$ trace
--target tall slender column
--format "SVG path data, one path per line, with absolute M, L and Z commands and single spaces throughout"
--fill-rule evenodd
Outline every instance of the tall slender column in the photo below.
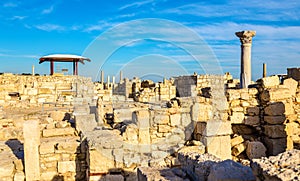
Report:
M 243 31 L 239 32 L 235 32 L 236 36 L 240 38 L 241 46 L 241 64 L 240 83 L 240 87 L 243 88 L 247 88 L 248 86 L 251 82 L 251 51 L 252 41 L 252 37 L 256 35 L 256 32 L 254 31 Z
M 36 75 L 35 74 L 35 68 L 33 64 L 32 66 L 32 76 Z
M 267 66 L 264 62 L 263 64 L 263 77 L 266 77 L 267 75 Z
M 104 71 L 101 71 L 101 82 L 103 85 L 104 81 Z
M 54 73 L 54 61 L 52 59 L 50 62 L 50 75 L 53 75 Z
M 122 83 L 123 79 L 122 81 L 123 78 L 122 75 L 123 77 L 122 72 L 121 70 L 120 73 L 120 78 L 119 83 Z

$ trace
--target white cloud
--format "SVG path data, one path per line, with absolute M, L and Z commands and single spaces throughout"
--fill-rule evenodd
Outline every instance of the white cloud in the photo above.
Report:
M 52 6 L 51 6 L 48 8 L 43 10 L 42 13 L 43 14 L 49 14 L 53 12 L 54 8 L 53 4 Z
M 17 4 L 12 2 L 8 2 L 8 3 L 3 4 L 3 7 L 17 7 L 19 5 Z
M 42 25 L 37 25 L 35 26 L 37 29 L 50 32 L 51 31 L 62 31 L 66 30 L 66 28 L 60 25 L 52 24 L 40 24 Z
M 119 8 L 119 10 L 123 10 L 131 7 L 136 7 L 137 8 L 144 5 L 154 2 L 154 0 L 143 0 L 145 1 L 140 1 L 128 4 L 125 5 Z
M 9 19 L 13 20 L 22 20 L 26 18 L 28 16 L 13 16 L 13 17 Z

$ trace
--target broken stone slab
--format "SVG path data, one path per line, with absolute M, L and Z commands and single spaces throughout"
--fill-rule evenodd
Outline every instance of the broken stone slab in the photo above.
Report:
M 231 150 L 233 156 L 238 156 L 239 155 L 246 150 L 246 144 L 244 143 L 239 144 L 237 145 L 232 148 L 232 152 Z
M 230 180 L 249 181 L 255 181 L 256 179 L 252 172 L 251 168 L 246 166 L 243 166 L 241 163 L 235 162 L 231 160 L 226 160 L 213 165 L 210 169 L 210 173 L 208 177 L 208 181 L 226 180 Z
M 265 146 L 261 142 L 257 141 L 251 141 L 253 142 L 248 142 L 247 146 L 246 153 L 249 159 L 259 158 L 264 157 L 266 156 L 266 152 L 267 150 Z
M 216 156 L 217 157 L 224 160 L 226 159 L 230 159 L 232 158 L 231 153 L 231 140 L 229 135 L 227 136 L 220 136 L 208 137 L 204 137 L 203 136 L 202 141 L 206 147 L 206 152 Z
M 242 136 L 237 136 L 231 139 L 231 147 L 235 146 L 243 142 L 244 142 L 244 140 Z
M 279 85 L 280 84 L 279 77 L 277 76 L 271 76 L 269 77 L 265 77 L 261 79 L 261 83 L 264 88 L 273 87 L 275 87 Z

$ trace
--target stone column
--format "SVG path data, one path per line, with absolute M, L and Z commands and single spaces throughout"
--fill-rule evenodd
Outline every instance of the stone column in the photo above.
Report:
M 120 78 L 119 83 L 122 83 L 123 82 L 122 78 L 123 79 L 122 75 L 123 77 L 122 72 L 121 70 L 120 72 Z
M 37 120 L 29 120 L 24 122 L 23 128 L 24 140 L 24 152 L 25 168 L 25 172 L 26 180 L 40 180 L 40 172 L 39 155 L 40 135 L 39 125 L 39 121 Z
M 35 68 L 33 64 L 32 66 L 32 76 L 36 75 L 35 74 Z
M 243 31 L 239 32 L 235 32 L 236 36 L 240 38 L 241 46 L 241 65 L 240 82 L 241 88 L 247 88 L 248 86 L 251 82 L 251 53 L 252 37 L 255 36 L 256 32 L 254 31 Z
M 103 85 L 104 81 L 104 71 L 101 71 L 101 82 Z
M 267 77 L 267 67 L 265 63 L 263 63 L 263 77 Z

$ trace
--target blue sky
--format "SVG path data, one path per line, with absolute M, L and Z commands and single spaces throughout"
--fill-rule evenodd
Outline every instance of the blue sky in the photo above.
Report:
M 50 0 L 46 1 L 36 0 L 23 1 L 19 0 L 0 0 L 0 72 L 10 72 L 14 73 L 31 72 L 31 66 L 35 65 L 37 74 L 49 74 L 49 63 L 38 64 L 38 57 L 54 53 L 64 53 L 82 55 L 86 55 L 92 58 L 92 62 L 80 66 L 79 71 L 80 75 L 92 76 L 95 80 L 100 69 L 104 69 L 106 75 L 117 75 L 120 69 L 124 71 L 125 76 L 131 77 L 135 76 L 144 77 L 155 75 L 159 77 L 166 77 L 196 72 L 201 73 L 211 73 L 205 69 L 206 64 L 212 67 L 220 66 L 223 72 L 231 72 L 235 78 L 239 77 L 240 67 L 240 43 L 234 32 L 244 30 L 256 30 L 256 35 L 253 39 L 252 54 L 252 64 L 253 80 L 262 76 L 262 63 L 267 63 L 269 75 L 286 73 L 286 67 L 300 67 L 300 11 L 300 0 L 266 1 L 255 0 L 247 1 L 227 0 L 198 1 L 192 0 L 157 0 L 123 1 L 112 0 L 108 1 L 74 0 Z M 110 42 L 119 43 L 116 50 L 107 57 L 103 57 L 108 51 Z M 57 71 L 63 68 L 72 69 L 70 64 L 56 64 Z M 182 44 L 189 46 L 194 42 L 193 53 L 188 53 Z M 201 40 L 197 43 L 191 38 L 194 33 L 198 34 Z M 125 44 L 119 41 L 127 37 Z M 154 23 L 144 23 L 155 19 Z M 211 52 L 202 50 L 207 48 L 213 51 Z M 140 32 L 148 33 L 142 36 Z M 105 37 L 110 40 L 103 41 Z

